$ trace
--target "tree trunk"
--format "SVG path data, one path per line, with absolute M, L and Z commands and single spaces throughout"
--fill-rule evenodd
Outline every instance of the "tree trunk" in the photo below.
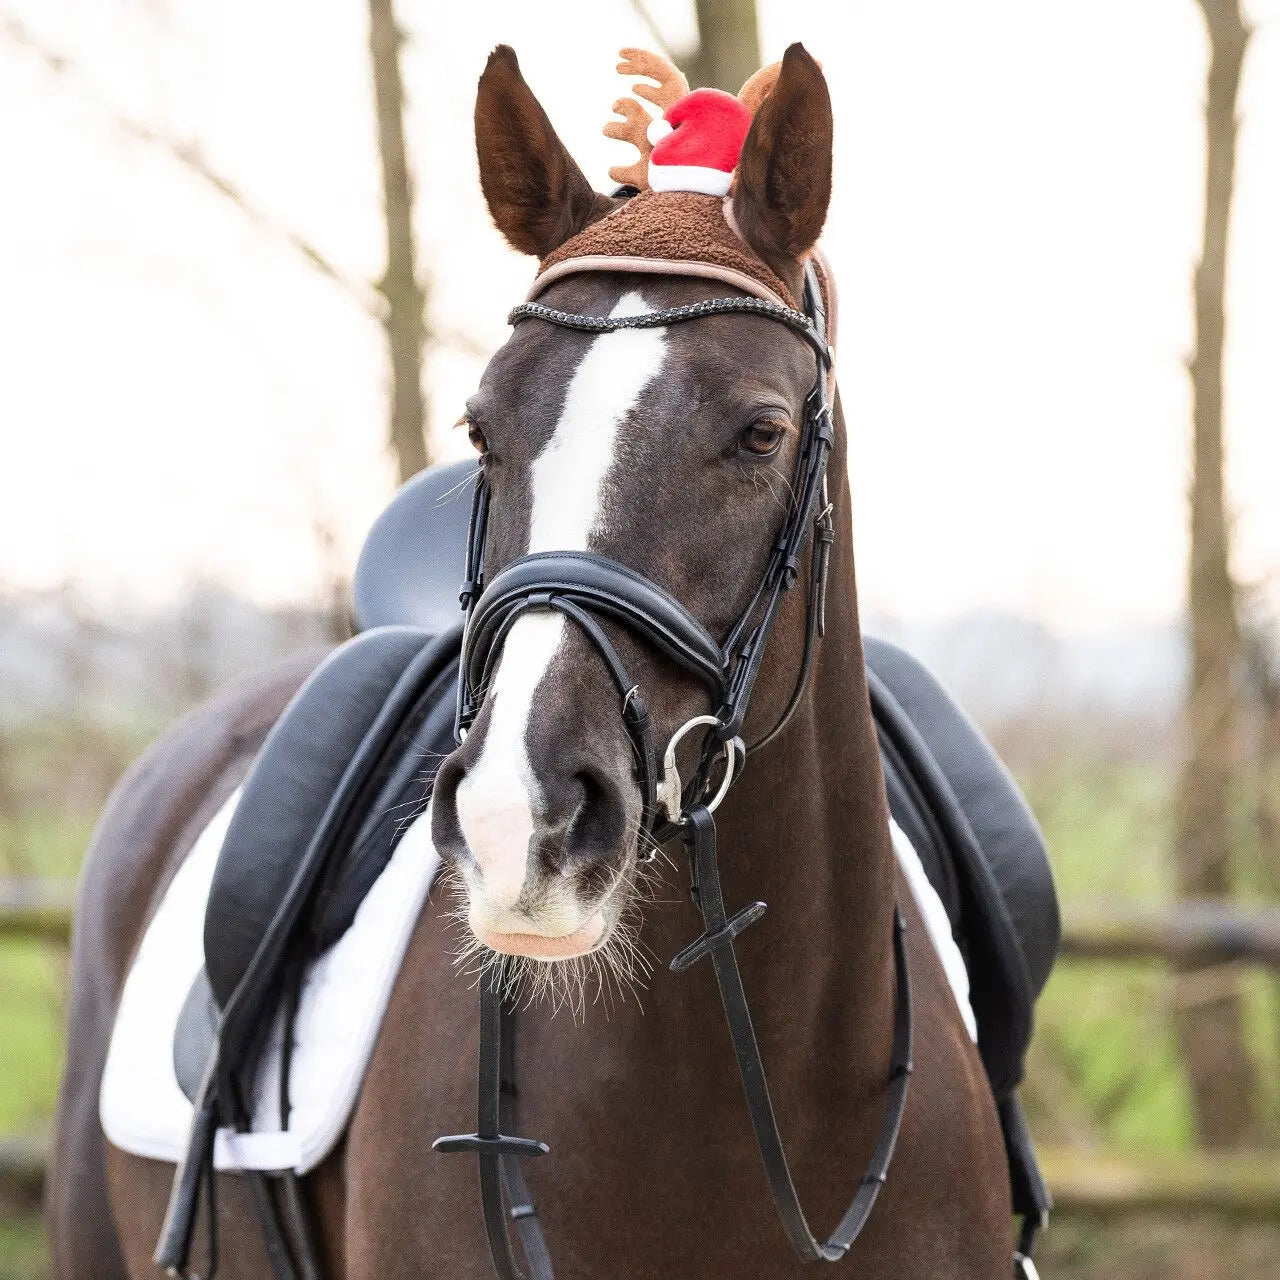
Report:
M 401 483 L 424 468 L 430 462 L 425 433 L 427 409 L 423 387 L 423 352 L 426 339 L 425 294 L 417 275 L 413 221 L 414 189 L 407 158 L 404 131 L 404 92 L 399 59 L 403 35 L 396 23 L 393 0 L 370 0 L 370 40 L 387 240 L 386 271 L 376 287 L 388 302 L 384 322 L 388 341 L 391 381 L 389 444 L 396 457 Z
M 1178 885 L 1184 896 L 1227 897 L 1231 886 L 1231 807 L 1237 722 L 1235 686 L 1240 650 L 1236 594 L 1230 571 L 1230 524 L 1224 490 L 1223 382 L 1224 305 L 1229 219 L 1235 163 L 1235 104 L 1248 31 L 1242 20 L 1239 0 L 1198 0 L 1207 24 L 1211 50 L 1206 107 L 1206 179 L 1202 250 L 1194 281 L 1196 348 L 1189 365 L 1193 394 L 1193 467 L 1191 484 L 1188 583 L 1190 674 L 1185 711 L 1185 754 L 1177 812 L 1176 853 Z M 1224 990 L 1179 1012 L 1179 1030 L 1202 1142 L 1213 1148 L 1236 1146 L 1249 1140 L 1254 1130 L 1255 1073 L 1244 1042 L 1239 992 L 1233 982 Z
M 736 94 L 748 77 L 760 68 L 761 60 L 755 0 L 695 0 L 699 32 L 699 47 L 696 55 L 686 60 L 688 77 L 693 87 L 716 87 Z

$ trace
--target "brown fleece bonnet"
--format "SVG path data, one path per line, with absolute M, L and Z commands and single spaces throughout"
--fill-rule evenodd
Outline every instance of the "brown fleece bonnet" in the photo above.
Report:
M 566 275 L 589 270 L 619 271 L 707 277 L 796 309 L 799 305 L 790 288 L 740 237 L 730 223 L 731 212 L 728 198 L 685 192 L 644 191 L 634 197 L 607 216 L 578 233 L 544 259 L 530 295 L 531 299 L 554 281 Z
M 544 257 L 527 298 L 532 301 L 556 280 L 588 270 L 706 278 L 799 311 L 803 306 L 791 287 L 743 240 L 733 220 L 732 197 L 682 190 L 651 190 L 645 178 L 652 148 L 647 136 L 650 117 L 633 97 L 616 101 L 614 111 L 623 119 L 606 125 L 606 135 L 633 144 L 641 156 L 632 166 L 610 170 L 613 179 L 641 188 L 637 194 Z M 657 87 L 642 83 L 635 85 L 635 94 L 667 110 L 689 92 L 686 80 L 667 60 L 645 50 L 623 49 L 620 73 L 646 76 L 659 82 Z M 776 82 L 780 63 L 758 71 L 744 86 L 738 97 L 754 113 Z M 835 338 L 835 302 L 830 272 L 820 251 L 812 254 L 827 308 L 829 342 Z

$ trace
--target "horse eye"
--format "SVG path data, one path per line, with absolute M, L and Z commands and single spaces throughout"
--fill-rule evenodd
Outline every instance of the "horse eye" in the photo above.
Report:
M 488 453 L 488 443 L 483 431 L 473 421 L 467 420 L 468 439 L 482 458 Z
M 780 424 L 768 421 L 759 421 L 753 423 L 744 430 L 740 438 L 740 447 L 755 456 L 764 457 L 770 456 L 778 450 L 786 429 Z

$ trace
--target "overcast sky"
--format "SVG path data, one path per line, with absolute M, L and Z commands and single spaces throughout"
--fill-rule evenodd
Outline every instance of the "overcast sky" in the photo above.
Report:
M 1190 279 L 1199 238 L 1205 38 L 1193 0 L 818 2 L 761 0 L 766 57 L 801 38 L 825 65 L 836 109 L 836 192 L 825 241 L 841 288 L 840 383 L 850 429 L 860 587 L 866 608 L 924 622 L 984 606 L 1014 609 L 1068 630 L 1098 631 L 1172 616 L 1181 600 L 1189 422 Z M 364 4 L 266 0 L 0 0 L 79 70 L 58 77 L 0 33 L 0 590 L 78 581 L 101 598 L 160 602 L 198 576 L 218 578 L 261 599 L 305 598 L 317 583 L 316 523 L 334 524 L 348 558 L 394 484 L 384 449 L 384 375 L 380 331 L 351 298 L 159 151 L 122 140 L 109 115 L 124 114 L 199 145 L 274 221 L 303 233 L 354 279 L 378 275 L 382 245 Z M 444 6 L 403 2 L 412 153 L 422 195 L 417 217 L 437 325 L 493 347 L 533 270 L 492 231 L 478 193 L 470 128 L 474 82 L 493 43 L 509 41 L 562 136 L 599 187 L 627 149 L 598 135 L 622 84 L 612 70 L 618 45 L 648 42 L 628 0 L 549 0 Z M 1280 570 L 1280 3 L 1254 1 L 1255 34 L 1245 74 L 1230 282 L 1227 380 L 1231 500 L 1237 516 L 1237 571 L 1251 581 Z M 430 377 L 438 427 L 454 422 L 483 362 L 449 348 L 434 356 Z M 691 4 L 651 3 L 674 42 L 688 37 Z

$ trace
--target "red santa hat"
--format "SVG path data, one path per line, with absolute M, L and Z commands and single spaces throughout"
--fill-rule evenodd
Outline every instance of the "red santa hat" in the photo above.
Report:
M 648 177 L 650 189 L 657 192 L 684 191 L 720 196 L 728 194 L 741 149 L 751 125 L 752 113 L 748 106 L 731 94 L 713 88 L 700 88 L 683 96 L 648 126 L 647 136 L 653 147 L 649 159 Z

